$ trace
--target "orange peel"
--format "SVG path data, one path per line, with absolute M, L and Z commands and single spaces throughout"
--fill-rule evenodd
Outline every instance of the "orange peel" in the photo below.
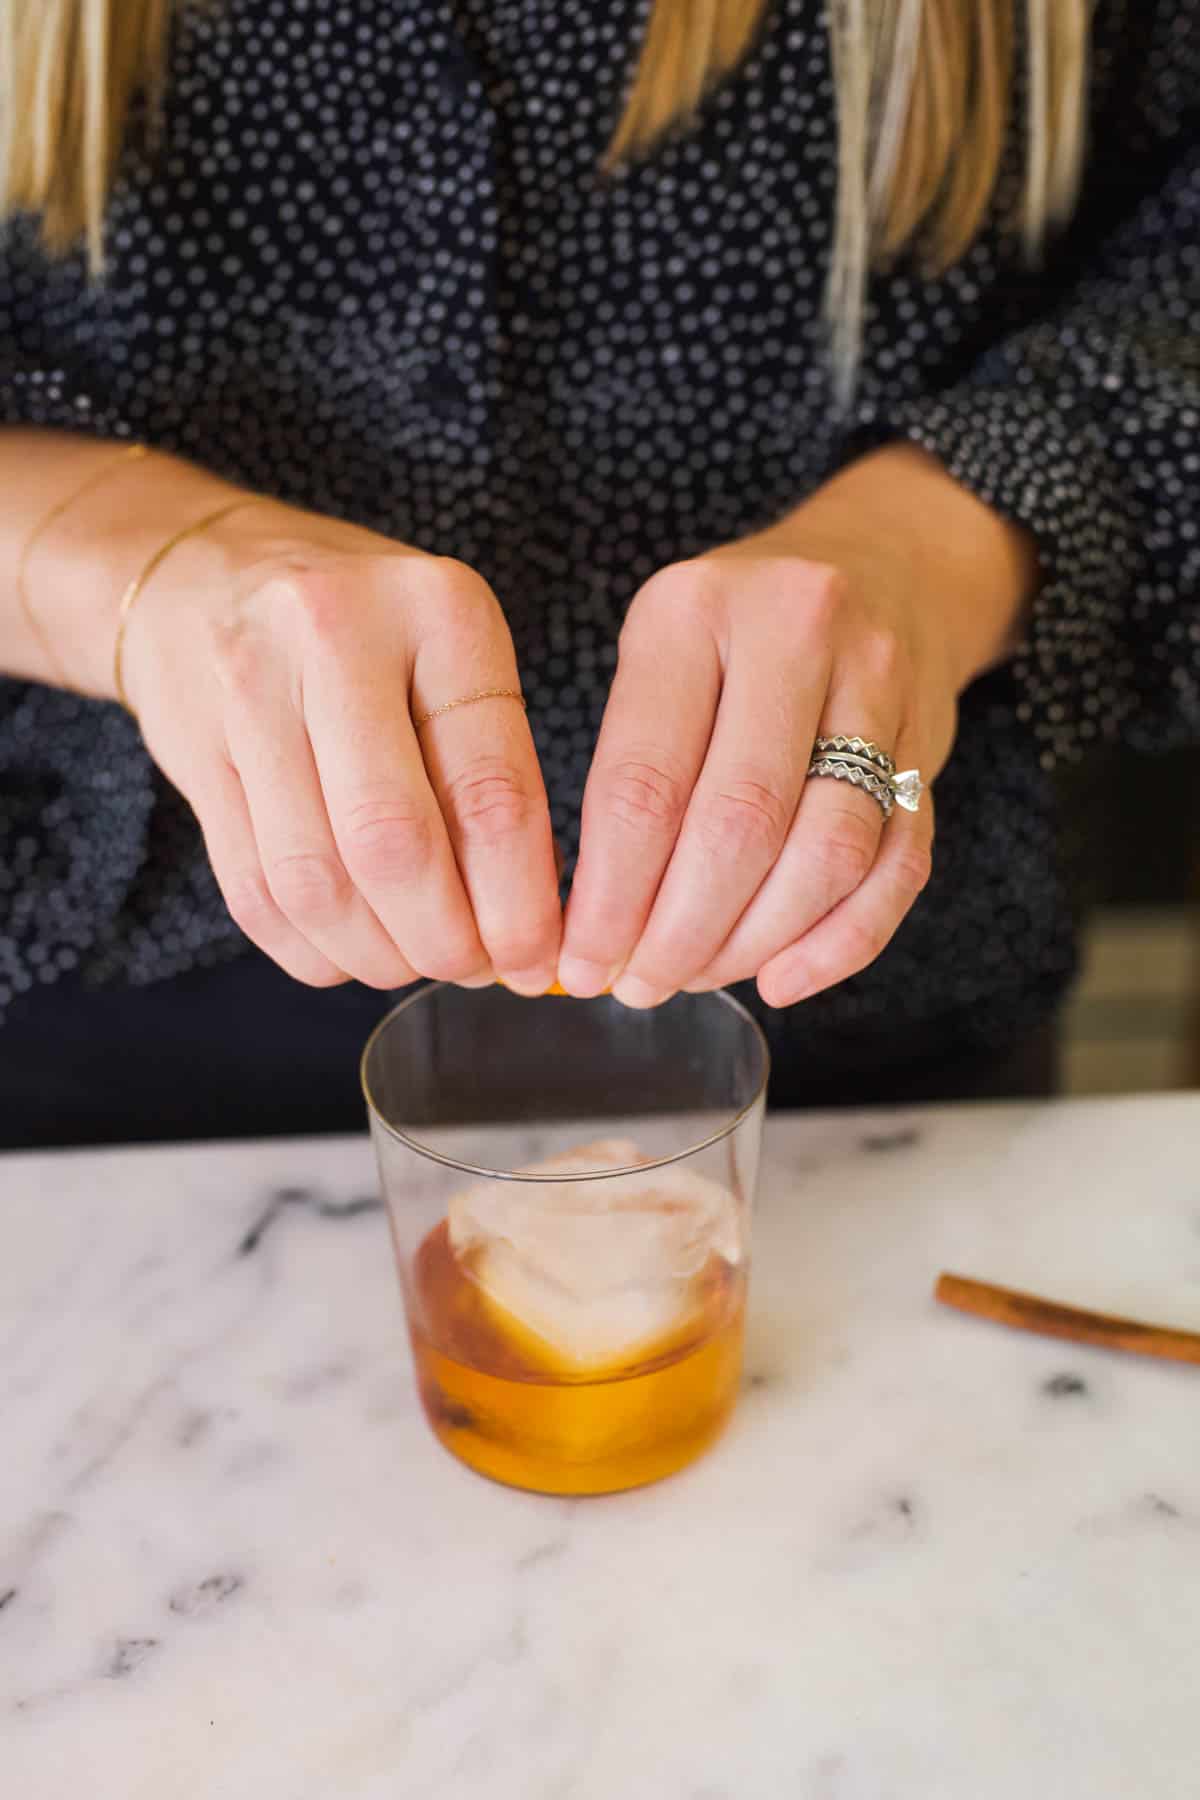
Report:
M 539 997 L 572 997 L 558 981 L 554 981 Z M 506 987 L 502 980 L 497 978 L 496 985 Z M 603 995 L 611 994 L 611 988 L 604 988 Z

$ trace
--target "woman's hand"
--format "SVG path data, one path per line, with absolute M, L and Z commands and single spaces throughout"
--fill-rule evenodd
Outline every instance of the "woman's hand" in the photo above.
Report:
M 152 755 L 198 815 L 213 868 L 235 921 L 256 944 L 294 977 L 317 986 L 353 977 L 377 988 L 396 988 L 422 975 L 481 985 L 497 974 L 518 991 L 541 992 L 554 978 L 561 931 L 555 857 L 544 788 L 525 714 L 512 702 L 497 698 L 447 712 L 417 731 L 412 718 L 475 691 L 520 688 L 514 650 L 499 605 L 485 583 L 469 569 L 332 520 L 262 501 L 181 543 L 155 572 L 130 615 L 124 653 L 125 685 Z
M 923 453 L 901 445 L 856 464 L 779 525 L 757 537 L 659 572 L 634 600 L 622 638 L 619 664 L 585 798 L 580 858 L 568 911 L 560 978 L 568 991 L 585 996 L 609 986 L 630 1006 L 653 1006 L 679 989 L 705 989 L 755 977 L 768 1004 L 787 1006 L 864 968 L 885 946 L 929 877 L 934 827 L 929 796 L 915 816 L 898 809 L 888 823 L 875 800 L 845 782 L 805 778 L 815 737 L 840 733 L 871 739 L 930 782 L 947 762 L 955 731 L 957 695 L 970 679 L 1009 650 L 1035 577 L 1030 541 L 963 491 Z

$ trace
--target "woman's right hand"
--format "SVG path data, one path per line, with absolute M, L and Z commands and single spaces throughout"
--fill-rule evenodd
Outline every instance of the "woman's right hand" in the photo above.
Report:
M 214 871 L 234 920 L 257 946 L 303 983 L 329 986 L 350 976 L 377 988 L 394 988 L 424 976 L 480 986 L 497 975 L 519 992 L 541 992 L 554 979 L 562 929 L 548 803 L 525 713 L 509 700 L 493 699 L 448 711 L 417 732 L 412 718 L 476 691 L 519 688 L 515 654 L 501 609 L 486 583 L 466 566 L 402 546 L 365 530 L 264 500 L 238 511 L 174 549 L 150 578 L 130 613 L 123 655 L 124 685 L 153 758 L 191 804 L 199 820 Z

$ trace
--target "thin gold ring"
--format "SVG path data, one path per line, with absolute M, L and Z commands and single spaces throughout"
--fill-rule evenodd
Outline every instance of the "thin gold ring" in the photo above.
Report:
M 514 701 L 527 711 L 527 702 L 520 690 L 498 689 L 476 691 L 444 703 L 414 718 L 414 727 L 418 731 L 434 719 L 459 708 L 494 699 L 501 699 Z

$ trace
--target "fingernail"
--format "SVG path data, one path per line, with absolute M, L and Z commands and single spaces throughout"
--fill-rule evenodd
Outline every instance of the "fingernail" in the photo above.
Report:
M 503 971 L 499 976 L 505 987 L 523 997 L 539 997 L 547 993 L 554 983 L 555 978 L 554 969 L 539 968 L 519 971 Z
M 582 998 L 592 998 L 606 992 L 612 985 L 619 971 L 619 965 L 609 966 L 578 957 L 564 955 L 559 962 L 558 979 L 568 994 Z
M 622 1004 L 635 1009 L 649 1009 L 661 1004 L 670 997 L 670 991 L 654 987 L 634 976 L 625 974 L 618 980 L 613 989 L 614 996 Z
M 455 985 L 468 989 L 480 989 L 493 985 L 496 979 L 494 971 L 490 967 L 466 977 L 460 978 Z

